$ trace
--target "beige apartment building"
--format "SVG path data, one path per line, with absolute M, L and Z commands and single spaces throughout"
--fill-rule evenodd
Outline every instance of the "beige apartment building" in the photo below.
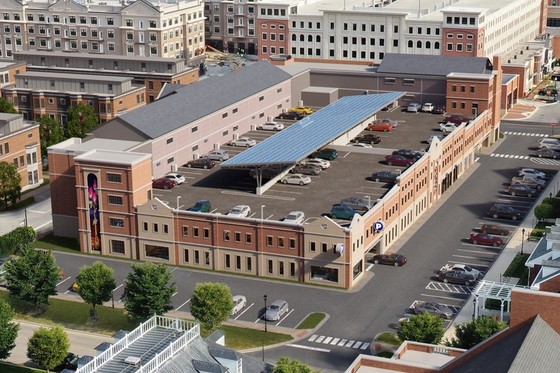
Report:
M 205 43 L 204 38 L 204 25 L 203 2 L 199 0 L 192 1 L 152 2 L 147 0 L 127 1 L 93 1 L 84 5 L 72 0 L 48 1 L 32 1 L 0 0 L 1 14 L 0 23 L 2 38 L 0 45 L 0 58 L 11 58 L 16 51 L 56 51 L 107 54 L 114 55 L 163 57 L 183 59 L 193 67 L 203 61 Z

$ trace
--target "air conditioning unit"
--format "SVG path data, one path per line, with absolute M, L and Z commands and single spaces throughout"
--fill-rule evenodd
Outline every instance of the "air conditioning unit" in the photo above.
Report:
M 138 357 L 132 356 L 128 356 L 124 361 L 125 364 L 131 365 L 137 367 L 140 365 L 141 361 L 142 360 Z

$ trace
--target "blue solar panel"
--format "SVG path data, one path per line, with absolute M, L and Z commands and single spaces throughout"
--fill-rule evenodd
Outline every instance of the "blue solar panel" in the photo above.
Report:
M 226 161 L 222 163 L 222 167 L 240 167 L 261 166 L 279 164 L 294 164 L 305 158 L 310 154 L 345 133 L 377 112 L 400 98 L 405 92 L 393 92 L 389 93 L 351 96 L 346 96 L 308 116 L 296 123 Z

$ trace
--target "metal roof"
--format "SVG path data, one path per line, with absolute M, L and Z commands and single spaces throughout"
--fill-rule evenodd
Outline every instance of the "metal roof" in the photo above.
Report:
M 432 55 L 419 55 L 386 53 L 377 71 L 378 73 L 387 74 L 402 74 L 418 76 L 418 75 L 439 76 L 446 76 L 451 73 L 459 73 L 488 74 L 492 73 L 492 65 L 489 59 L 485 57 L 463 57 Z
M 274 165 L 283 165 L 294 164 L 303 159 L 316 150 L 327 144 L 401 97 L 405 92 L 392 92 L 390 93 L 350 96 L 346 96 L 310 115 L 223 163 L 221 167 L 244 167 Z

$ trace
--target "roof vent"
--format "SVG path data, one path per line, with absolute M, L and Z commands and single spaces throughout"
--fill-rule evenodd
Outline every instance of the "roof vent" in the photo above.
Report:
M 141 361 L 142 360 L 138 357 L 132 356 L 128 356 L 124 361 L 125 364 L 131 365 L 137 367 L 140 365 Z

